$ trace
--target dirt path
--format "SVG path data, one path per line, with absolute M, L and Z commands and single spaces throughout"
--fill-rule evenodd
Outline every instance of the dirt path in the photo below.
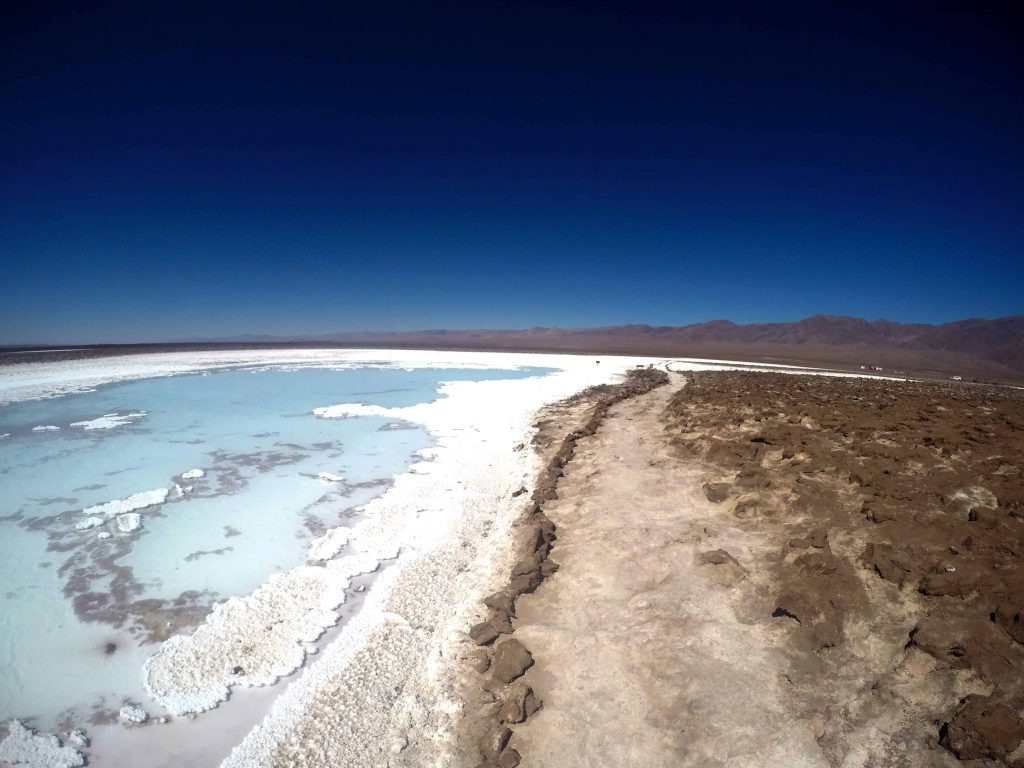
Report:
M 682 466 L 664 437 L 662 415 L 670 397 L 685 381 L 675 374 L 670 385 L 615 406 L 596 435 L 583 439 L 558 486 L 559 499 L 546 503 L 545 512 L 557 527 L 558 537 L 551 555 L 561 569 L 518 603 L 515 634 L 531 651 L 537 663 L 524 678 L 544 703 L 542 711 L 515 730 L 514 745 L 530 768 L 586 766 L 679 766 L 828 765 L 816 743 L 810 722 L 794 720 L 783 677 L 786 666 L 771 622 L 746 622 L 731 608 L 730 589 L 743 578 L 743 567 L 732 561 L 702 564 L 722 542 L 709 543 L 709 520 L 719 513 L 702 493 L 700 469 Z M 728 551 L 739 554 L 755 544 L 730 531 Z

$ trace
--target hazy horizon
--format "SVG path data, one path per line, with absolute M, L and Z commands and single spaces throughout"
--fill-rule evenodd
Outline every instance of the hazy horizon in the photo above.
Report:
M 821 317 L 862 321 L 870 324 L 887 322 L 905 325 L 920 325 L 937 326 L 976 321 L 985 322 L 1020 318 L 1024 315 L 1009 315 L 994 317 L 967 317 L 940 323 L 930 323 L 910 321 L 895 321 L 890 318 L 867 318 L 827 313 L 818 314 L 791 320 L 771 320 L 737 323 L 727 318 L 716 318 L 677 325 L 634 322 L 611 325 L 589 326 L 536 325 L 532 326 L 436 328 L 419 327 L 400 329 L 359 329 L 290 334 L 262 332 L 164 338 L 148 338 L 132 340 L 116 339 L 84 340 L 80 339 L 0 343 L 0 347 L 21 348 L 68 346 L 96 346 L 129 344 L 169 344 L 253 342 L 332 342 L 332 337 L 343 338 L 365 336 L 479 332 L 506 333 L 544 330 L 569 332 L 607 328 L 612 329 L 630 326 L 658 328 L 680 328 L 726 322 L 739 326 L 756 325 L 789 325 Z

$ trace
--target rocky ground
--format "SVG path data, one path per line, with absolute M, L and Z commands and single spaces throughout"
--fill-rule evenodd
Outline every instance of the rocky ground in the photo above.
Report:
M 1024 577 L 1020 559 L 1024 546 L 1024 392 L 1003 388 L 743 372 L 672 374 L 668 387 L 653 381 L 607 403 L 593 392 L 546 410 L 539 424 L 538 447 L 548 461 L 522 532 L 523 551 L 508 588 L 489 599 L 491 618 L 474 628 L 477 699 L 467 710 L 476 763 L 507 766 L 762 766 L 1024 766 L 1024 623 Z
M 698 461 L 708 466 L 707 498 L 722 509 L 721 524 L 758 537 L 760 550 L 737 554 L 751 578 L 735 595 L 757 621 L 770 614 L 787 625 L 788 678 L 805 717 L 818 720 L 815 736 L 830 764 L 939 765 L 959 760 L 1023 765 L 1024 637 L 1020 611 L 1024 608 L 1024 484 L 1024 391 L 972 386 L 742 373 L 697 374 L 673 398 L 665 414 L 666 432 L 683 461 Z

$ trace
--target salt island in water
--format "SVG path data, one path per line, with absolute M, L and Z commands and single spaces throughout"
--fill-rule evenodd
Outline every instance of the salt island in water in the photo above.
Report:
M 487 556 L 488 536 L 503 536 L 513 514 L 515 493 L 536 471 L 528 441 L 536 409 L 648 360 L 505 354 L 322 350 L 168 353 L 0 368 L 0 470 L 4 483 L 0 546 L 0 664 L 0 719 L 7 725 L 0 758 L 14 765 L 180 765 L 280 765 L 288 739 L 309 726 L 326 694 L 341 719 L 333 725 L 332 759 L 346 765 L 371 764 L 395 747 L 385 740 L 394 717 L 408 717 L 419 685 L 434 686 L 429 669 L 446 636 L 467 619 L 474 582 L 502 564 Z

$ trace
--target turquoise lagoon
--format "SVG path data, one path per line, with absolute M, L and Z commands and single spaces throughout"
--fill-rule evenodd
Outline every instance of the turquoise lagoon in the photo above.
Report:
M 261 367 L 225 370 L 112 384 L 90 392 L 0 406 L 0 559 L 0 721 L 16 717 L 45 730 L 106 721 L 126 700 L 141 703 L 157 716 L 161 712 L 146 698 L 141 679 L 142 664 L 166 636 L 193 630 L 216 601 L 253 591 L 271 574 L 305 563 L 310 543 L 329 528 L 354 523 L 366 503 L 383 492 L 432 442 L 421 428 L 380 417 L 327 420 L 312 416 L 315 407 L 348 402 L 402 408 L 436 399 L 440 382 L 519 378 L 549 373 L 549 369 L 489 370 L 370 367 L 344 369 Z M 142 526 L 128 534 L 119 529 L 117 517 L 100 514 L 101 526 L 79 531 L 86 507 L 166 489 L 167 502 L 137 510 Z M 111 414 L 134 416 L 109 430 L 70 425 Z M 194 468 L 204 471 L 200 479 L 181 477 Z

